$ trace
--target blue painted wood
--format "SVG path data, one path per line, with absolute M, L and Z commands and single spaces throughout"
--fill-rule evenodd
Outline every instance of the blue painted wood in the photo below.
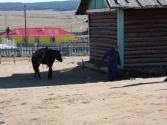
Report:
M 118 42 L 117 40 L 118 43 L 117 43 L 119 46 L 119 50 L 121 61 L 121 66 L 118 68 L 123 69 L 124 67 L 124 11 L 121 9 L 117 9 L 117 38 Z
M 88 13 L 88 42 L 89 52 L 88 50 L 89 54 L 89 60 L 91 60 L 90 57 L 90 15 Z
M 95 9 L 102 9 L 107 8 L 107 6 L 105 2 L 103 1 L 105 0 L 89 0 L 88 7 L 87 5 L 88 9 L 88 10 Z

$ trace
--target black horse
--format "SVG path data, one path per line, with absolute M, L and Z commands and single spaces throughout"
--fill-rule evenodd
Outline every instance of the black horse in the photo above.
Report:
M 36 73 L 38 76 L 38 78 L 42 78 L 40 76 L 38 66 L 39 68 L 40 64 L 45 64 L 49 67 L 48 76 L 49 79 L 52 79 L 52 66 L 54 62 L 55 58 L 56 59 L 61 62 L 63 61 L 61 56 L 60 51 L 56 50 L 54 50 L 48 49 L 44 55 L 44 56 L 41 63 L 38 62 L 39 54 L 36 53 L 40 51 L 44 49 L 43 48 L 39 50 L 38 50 L 33 54 L 31 59 L 33 68 L 35 72 L 34 78 L 35 77 L 36 79 Z

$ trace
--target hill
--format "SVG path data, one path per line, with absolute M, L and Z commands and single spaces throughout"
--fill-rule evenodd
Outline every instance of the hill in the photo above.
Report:
M 45 2 L 29 3 L 14 2 L 10 2 L 0 3 L 0 10 L 3 11 L 20 11 L 24 10 L 24 5 L 26 5 L 26 10 L 45 10 L 50 9 L 58 11 L 63 11 L 76 10 L 76 9 L 78 5 L 80 0 L 71 0 L 69 1 L 59 1 L 49 2 Z

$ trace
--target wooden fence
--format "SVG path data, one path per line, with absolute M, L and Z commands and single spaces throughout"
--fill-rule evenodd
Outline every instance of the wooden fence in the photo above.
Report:
M 25 47 L 19 46 L 21 47 L 9 48 L 0 48 L 0 55 L 3 56 L 30 56 L 37 50 L 43 47 Z M 57 47 L 47 47 L 50 49 L 56 50 L 60 50 L 62 55 L 65 56 L 74 56 L 89 55 L 89 47 L 87 46 L 59 46 Z

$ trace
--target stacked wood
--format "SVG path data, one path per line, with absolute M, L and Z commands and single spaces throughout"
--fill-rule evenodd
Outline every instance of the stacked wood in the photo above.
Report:
M 166 8 L 162 9 L 158 8 L 159 9 L 138 9 L 134 10 L 128 9 L 124 11 L 124 39 L 124 48 L 125 64 L 125 68 L 128 67 L 138 67 L 157 66 L 167 66 L 167 25 L 166 20 L 167 22 L 167 17 L 166 13 L 167 9 Z
M 108 60 L 103 61 L 102 58 L 104 54 L 105 53 L 109 50 L 115 45 L 117 45 L 117 16 L 116 12 L 102 12 L 98 13 L 90 13 L 89 16 L 90 34 L 90 60 L 97 64 L 98 63 L 107 65 L 106 64 L 106 61 Z

